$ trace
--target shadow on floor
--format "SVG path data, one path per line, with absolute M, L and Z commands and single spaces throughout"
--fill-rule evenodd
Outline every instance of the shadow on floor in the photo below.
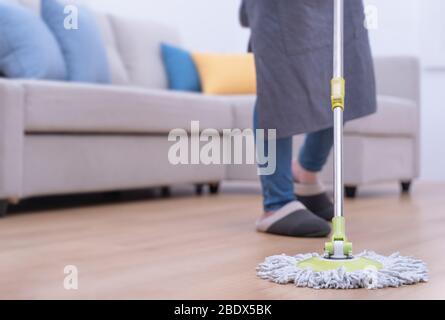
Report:
M 172 197 L 178 197 L 193 196 L 194 192 L 175 192 L 171 194 L 163 194 L 163 191 L 159 188 L 150 188 L 146 189 L 142 189 L 126 191 L 103 192 L 99 193 L 78 194 L 58 196 L 51 196 L 31 198 L 22 200 L 18 205 L 8 205 L 8 216 L 11 215 L 37 213 L 44 211 L 58 210 L 61 209 L 76 208 L 132 202 L 145 201 L 151 201 L 160 200 Z
M 196 186 L 187 184 L 185 185 L 179 185 L 169 188 L 148 188 L 124 191 L 119 191 L 92 193 L 66 195 L 38 197 L 21 200 L 19 204 L 15 205 L 9 205 L 7 215 L 30 214 L 46 211 L 65 209 L 86 207 L 144 201 L 158 201 L 168 199 L 177 198 L 197 197 L 196 191 Z M 226 194 L 259 194 L 259 188 L 254 186 L 252 187 L 246 186 L 226 185 L 224 183 L 220 191 Z M 209 187 L 205 185 L 202 190 L 202 196 L 208 196 L 210 192 Z
M 27 214 L 54 210 L 86 207 L 142 201 L 157 201 L 165 199 L 193 197 L 196 196 L 196 191 L 194 186 L 190 185 L 184 186 L 176 186 L 167 190 L 159 188 L 150 188 L 126 191 L 120 191 L 54 196 L 40 197 L 25 199 L 16 205 L 9 205 L 8 210 L 8 215 Z M 407 194 L 400 194 L 395 185 L 386 186 L 384 187 L 369 187 L 361 189 L 357 198 L 352 200 L 347 198 L 347 201 L 354 201 L 373 198 L 377 199 L 399 197 L 401 202 L 411 202 L 412 198 Z M 223 183 L 221 187 L 221 192 L 225 194 L 248 195 L 261 195 L 259 184 L 253 184 Z M 205 195 L 209 192 L 206 186 L 203 191 Z M 330 188 L 328 188 L 328 193 L 332 195 Z

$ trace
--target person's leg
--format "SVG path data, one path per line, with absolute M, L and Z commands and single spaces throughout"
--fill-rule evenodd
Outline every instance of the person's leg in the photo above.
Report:
M 276 169 L 274 173 L 270 175 L 261 175 L 260 179 L 262 187 L 264 212 L 263 217 L 257 221 L 257 230 L 260 231 L 282 235 L 295 236 L 326 236 L 330 231 L 329 226 L 316 216 L 305 208 L 302 204 L 297 201 L 294 192 L 294 184 L 292 172 L 292 137 L 276 139 Z M 269 144 L 267 140 L 260 143 L 264 143 L 264 154 L 268 155 L 268 148 Z M 254 130 L 258 129 L 257 122 L 257 114 L 255 110 L 254 117 Z M 264 164 L 260 166 L 268 166 Z
M 312 133 L 306 135 L 305 141 L 300 151 L 299 158 L 299 162 L 300 166 L 304 169 L 304 171 L 316 174 L 322 170 L 326 162 L 332 148 L 333 144 L 333 128 L 329 128 L 323 130 Z
M 260 175 L 260 178 L 262 186 L 264 212 L 274 212 L 290 202 L 295 200 L 292 171 L 291 169 L 292 161 L 292 141 L 290 138 L 276 139 L 276 171 L 271 175 Z M 264 140 L 264 149 L 265 155 L 268 155 L 268 142 Z M 266 167 L 268 164 L 260 165 L 258 167 Z
M 294 162 L 293 167 L 293 175 L 296 182 L 296 191 L 297 199 L 303 203 L 307 208 L 319 216 L 327 220 L 331 220 L 334 214 L 334 210 L 332 202 L 326 193 L 323 186 L 318 178 L 318 174 L 322 169 L 326 162 L 333 145 L 333 128 L 323 130 L 308 134 L 300 151 L 298 161 Z
M 276 171 L 271 175 L 260 175 L 263 195 L 263 202 L 264 212 L 271 213 L 279 209 L 290 202 L 295 200 L 295 196 L 293 190 L 292 161 L 292 139 L 289 138 L 276 139 Z M 258 125 L 258 120 L 255 106 L 254 117 L 254 132 L 256 132 Z M 269 151 L 267 140 L 265 140 L 263 149 L 265 155 L 268 155 Z M 258 165 L 260 167 L 265 167 L 269 164 Z

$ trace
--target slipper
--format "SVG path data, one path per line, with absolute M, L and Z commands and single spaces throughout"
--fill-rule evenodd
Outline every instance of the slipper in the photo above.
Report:
M 297 237 L 323 237 L 328 236 L 331 230 L 329 224 L 325 221 L 317 216 L 306 208 L 301 202 L 296 201 L 292 201 L 268 217 L 260 219 L 256 222 L 256 227 L 259 232 L 262 232 L 279 235 Z
M 295 193 L 297 200 L 301 202 L 305 207 L 319 217 L 325 220 L 330 221 L 334 218 L 334 206 L 332 201 L 326 192 L 324 187 L 321 183 L 309 184 L 295 183 L 294 186 Z

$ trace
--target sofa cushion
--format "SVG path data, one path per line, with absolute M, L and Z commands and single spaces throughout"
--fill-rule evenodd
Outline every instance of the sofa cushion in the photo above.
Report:
M 179 36 L 175 30 L 156 23 L 142 20 L 123 18 L 114 16 L 110 16 L 110 20 L 113 28 L 117 47 L 125 67 L 128 73 L 130 84 L 147 88 L 160 89 L 164 89 L 168 88 L 168 80 L 165 72 L 161 55 L 161 43 L 164 42 L 175 45 L 179 42 Z
M 128 73 L 124 65 L 119 51 L 118 50 L 112 25 L 109 16 L 103 13 L 99 12 L 94 12 L 95 18 L 100 30 L 107 54 L 112 83 L 118 85 L 124 85 L 129 84 L 129 78 Z
M 111 24 L 109 16 L 103 12 L 94 11 L 93 13 L 96 19 L 107 54 L 108 61 L 112 84 L 123 85 L 128 84 L 129 82 L 128 74 L 125 68 L 119 53 L 115 39 L 114 31 Z M 37 15 L 40 15 L 41 0 L 7 0 L 7 1 L 22 5 L 32 11 Z M 61 3 L 83 5 L 82 1 L 76 0 L 60 0 Z
M 175 45 L 180 44 L 178 32 L 174 29 L 157 23 L 144 20 L 139 20 L 126 17 L 119 17 L 94 11 L 97 23 L 100 29 L 102 38 L 105 45 L 107 54 L 112 83 L 119 85 L 132 85 L 150 88 L 164 89 L 168 88 L 168 83 L 161 57 L 160 46 L 161 42 L 165 42 Z M 41 0 L 7 0 L 22 4 L 34 11 L 38 14 L 40 10 L 40 4 Z M 84 5 L 88 1 L 76 0 L 60 0 L 61 3 L 78 4 Z
M 66 77 L 66 66 L 61 52 L 57 42 L 53 35 L 41 19 L 37 17 L 34 13 L 15 2 L 11 1 L 1 1 L 0 6 L 0 73 L 7 77 L 14 78 L 26 78 L 45 79 L 64 80 Z
M 202 86 L 202 90 L 205 94 L 214 95 L 235 95 L 256 94 L 256 74 L 254 58 L 253 54 L 249 53 L 234 54 L 222 53 L 201 53 L 195 52 L 192 55 L 200 76 Z
M 419 110 L 415 102 L 410 100 L 399 98 L 379 95 L 377 99 L 378 107 L 378 112 L 370 116 L 348 122 L 345 127 L 345 133 L 352 134 L 381 135 L 397 135 L 412 136 L 418 131 L 419 121 Z
M 107 52 L 94 14 L 88 8 L 81 6 L 78 7 L 78 24 L 77 28 L 67 28 L 65 21 L 67 16 L 64 10 L 64 5 L 56 0 L 42 0 L 42 17 L 57 39 L 65 59 L 68 73 L 68 80 L 80 82 L 105 83 L 111 83 L 111 78 L 109 68 Z
M 173 92 L 165 90 L 130 88 L 119 86 L 105 86 L 89 84 L 68 83 L 44 81 L 22 81 L 26 97 L 25 114 L 25 130 L 29 133 L 136 133 L 165 134 L 176 128 L 190 129 L 191 121 L 199 119 L 201 128 L 213 128 L 220 130 L 232 127 L 232 109 L 227 100 L 220 97 L 209 97 L 193 93 Z
M 201 91 L 201 85 L 199 75 L 195 64 L 190 53 L 189 52 L 178 47 L 163 43 L 161 45 L 161 51 L 165 69 L 168 77 L 169 89 L 173 90 L 199 92 Z

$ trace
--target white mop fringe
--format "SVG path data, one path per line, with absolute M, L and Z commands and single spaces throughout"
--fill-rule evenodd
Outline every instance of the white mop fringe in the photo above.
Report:
M 426 264 L 422 261 L 411 257 L 401 256 L 398 252 L 387 257 L 379 255 L 371 251 L 365 251 L 355 257 L 365 257 L 380 262 L 383 266 L 381 270 L 370 269 L 351 272 L 347 272 L 344 267 L 335 270 L 316 272 L 309 269 L 303 269 L 297 266 L 298 262 L 314 257 L 319 257 L 320 255 L 315 253 L 309 254 L 300 254 L 295 256 L 277 255 L 266 258 L 264 262 L 258 265 L 257 270 L 257 275 L 261 278 L 280 284 L 294 283 L 298 287 L 307 287 L 317 289 L 353 289 L 358 288 L 377 289 L 389 287 L 399 287 L 405 285 L 409 285 L 428 281 L 428 272 Z

